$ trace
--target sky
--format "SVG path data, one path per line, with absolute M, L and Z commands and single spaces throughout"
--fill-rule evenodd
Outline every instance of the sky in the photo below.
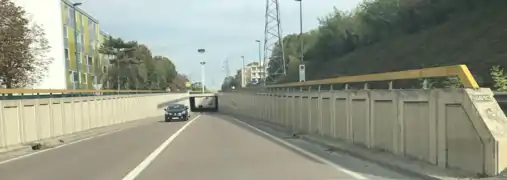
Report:
M 226 74 L 223 69 L 224 61 L 228 60 L 230 75 L 234 75 L 237 69 L 242 68 L 241 56 L 245 56 L 245 64 L 258 60 L 258 45 L 255 40 L 264 40 L 264 20 L 266 0 L 132 0 L 74 0 L 78 2 L 84 2 L 81 8 L 99 20 L 101 29 L 115 37 L 120 37 L 126 40 L 134 40 L 147 45 L 152 51 L 153 55 L 160 55 L 165 56 L 172 60 L 179 73 L 188 75 L 192 81 L 201 81 L 201 67 L 199 63 L 202 59 L 207 62 L 205 69 L 205 86 L 214 89 L 219 89 Z M 317 18 L 325 16 L 332 12 L 334 7 L 341 10 L 352 10 L 363 0 L 315 0 L 307 1 L 303 0 L 303 30 L 306 31 L 317 28 L 319 24 Z M 293 0 L 280 0 L 281 26 L 284 35 L 295 33 L 299 33 L 299 3 Z M 205 53 L 200 54 L 196 51 L 201 48 L 207 49 Z

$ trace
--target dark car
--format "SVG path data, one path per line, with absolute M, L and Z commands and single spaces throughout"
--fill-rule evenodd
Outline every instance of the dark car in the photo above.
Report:
M 165 110 L 165 121 L 168 122 L 169 122 L 174 119 L 181 120 L 188 120 L 190 116 L 188 111 L 188 107 L 182 104 L 172 104 L 163 110 Z

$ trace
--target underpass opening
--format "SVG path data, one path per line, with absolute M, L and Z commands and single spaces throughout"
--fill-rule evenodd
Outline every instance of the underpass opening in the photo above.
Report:
M 219 101 L 218 100 L 218 96 L 214 95 L 210 96 L 199 96 L 189 97 L 190 107 L 191 112 L 218 112 L 218 105 Z

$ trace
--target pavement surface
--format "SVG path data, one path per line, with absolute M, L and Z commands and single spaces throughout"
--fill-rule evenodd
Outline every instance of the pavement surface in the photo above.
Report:
M 199 114 L 194 113 L 189 121 L 163 123 L 163 118 L 153 122 L 76 143 L 58 147 L 38 153 L 24 154 L 23 157 L 5 161 L 0 160 L 0 180 L 31 180 L 35 179 L 60 180 L 175 180 L 324 180 L 349 179 L 415 179 L 384 168 L 372 163 L 341 154 L 327 152 L 317 146 L 301 140 L 281 137 L 276 134 L 268 133 L 252 125 L 228 116 L 207 113 Z

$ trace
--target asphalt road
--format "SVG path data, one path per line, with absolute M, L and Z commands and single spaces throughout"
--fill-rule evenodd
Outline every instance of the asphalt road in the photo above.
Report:
M 59 180 L 168 180 L 285 180 L 321 180 L 344 179 L 414 179 L 370 163 L 348 156 L 335 153 L 331 154 L 311 144 L 298 140 L 283 140 L 275 135 L 268 134 L 234 119 L 226 116 L 212 114 L 194 114 L 190 121 L 164 123 L 162 118 L 154 122 L 73 144 L 30 155 L 9 162 L 0 162 L 0 180 L 32 180 L 36 179 Z

